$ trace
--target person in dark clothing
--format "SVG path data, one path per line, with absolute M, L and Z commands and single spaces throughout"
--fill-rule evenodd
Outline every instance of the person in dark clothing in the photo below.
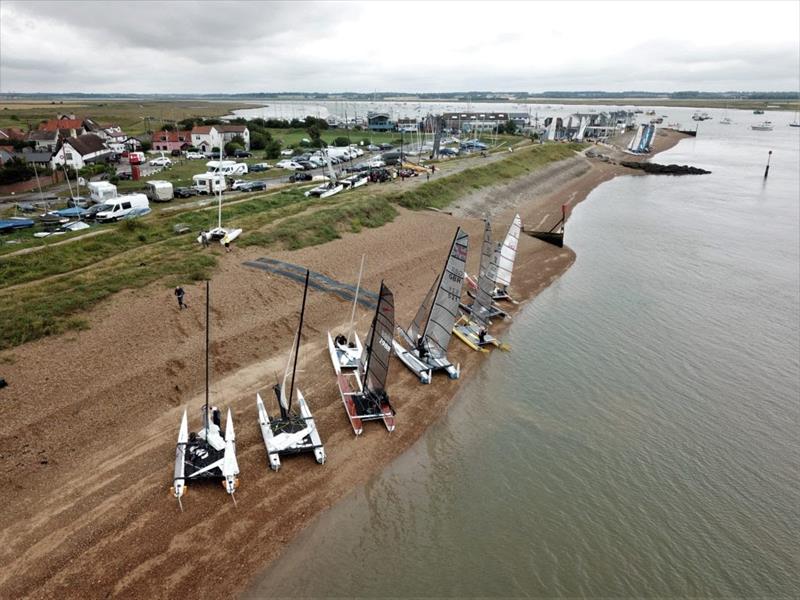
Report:
M 424 340 L 424 336 L 419 336 L 416 345 L 418 353 L 419 359 L 423 359 L 427 356 L 428 352 L 425 346 Z
M 184 303 L 184 299 L 185 293 L 182 287 L 179 286 L 175 288 L 174 294 L 177 298 L 180 310 L 189 307 Z
M 487 332 L 486 328 L 481 328 L 478 335 L 479 339 L 479 345 L 483 345 L 485 342 L 485 338 L 487 334 Z

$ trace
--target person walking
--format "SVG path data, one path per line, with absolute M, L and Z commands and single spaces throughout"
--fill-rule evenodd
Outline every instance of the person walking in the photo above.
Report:
M 182 287 L 179 286 L 175 288 L 174 293 L 177 299 L 179 305 L 179 309 L 189 308 L 184 302 L 185 292 Z
M 201 236 L 201 243 L 203 248 L 208 248 L 209 246 L 209 241 L 207 232 L 204 230 L 205 231 L 201 231 L 200 238 Z
M 231 252 L 230 242 L 225 240 L 224 245 L 226 252 Z

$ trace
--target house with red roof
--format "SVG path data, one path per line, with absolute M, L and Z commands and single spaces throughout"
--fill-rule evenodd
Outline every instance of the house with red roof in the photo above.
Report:
M 192 131 L 159 131 L 152 134 L 151 139 L 153 150 L 170 152 L 174 150 L 180 151 L 184 151 L 192 146 Z

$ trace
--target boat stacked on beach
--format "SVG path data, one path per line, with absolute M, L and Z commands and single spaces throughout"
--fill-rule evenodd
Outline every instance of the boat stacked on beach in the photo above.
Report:
M 278 472 L 287 456 L 310 453 L 321 466 L 327 457 L 320 432 L 308 401 L 297 384 L 309 287 L 336 292 L 341 298 L 353 301 L 349 324 L 337 333 L 327 332 L 328 350 L 339 394 L 355 436 L 362 436 L 367 421 L 382 421 L 389 433 L 396 429 L 396 413 L 386 389 L 392 353 L 424 383 L 431 383 L 434 371 L 444 371 L 452 380 L 460 377 L 460 366 L 449 359 L 448 350 L 453 334 L 474 350 L 486 352 L 488 347 L 508 348 L 488 332 L 493 317 L 504 315 L 494 304 L 494 300 L 511 300 L 508 292 L 522 220 L 516 215 L 502 243 L 494 244 L 490 222 L 485 223 L 480 265 L 473 302 L 460 311 L 470 236 L 460 227 L 456 228 L 442 271 L 437 274 L 414 319 L 406 330 L 396 326 L 394 294 L 382 280 L 378 294 L 361 289 L 364 266 L 363 255 L 356 286 L 340 283 L 318 273 L 312 274 L 307 268 L 287 270 L 291 278 L 304 283 L 298 325 L 281 380 L 272 385 L 273 402 L 256 392 L 256 413 L 269 468 Z M 220 409 L 209 403 L 210 282 L 206 282 L 206 386 L 201 429 L 189 433 L 189 409 L 184 411 L 179 429 L 174 462 L 172 493 L 183 511 L 183 499 L 190 483 L 202 480 L 218 480 L 233 499 L 240 482 L 232 409 L 228 409 L 223 433 Z M 356 313 L 359 302 L 373 310 L 369 330 L 365 338 L 358 335 Z

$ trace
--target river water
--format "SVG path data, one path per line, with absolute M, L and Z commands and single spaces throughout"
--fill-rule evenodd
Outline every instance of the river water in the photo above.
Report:
M 255 583 L 245 596 L 556 597 L 763 597 L 799 597 L 800 467 L 800 272 L 800 130 L 786 126 L 793 115 L 773 112 L 774 132 L 752 132 L 747 124 L 764 118 L 740 112 L 733 126 L 703 122 L 703 136 L 686 140 L 654 160 L 705 167 L 714 173 L 695 177 L 620 177 L 599 187 L 571 214 L 566 241 L 577 253 L 576 263 L 559 281 L 523 307 L 506 336 L 514 351 L 491 354 L 464 386 L 448 412 L 409 452 L 315 521 Z M 762 177 L 769 149 L 774 151 L 768 180 Z M 396 400 L 402 428 L 402 394 Z

